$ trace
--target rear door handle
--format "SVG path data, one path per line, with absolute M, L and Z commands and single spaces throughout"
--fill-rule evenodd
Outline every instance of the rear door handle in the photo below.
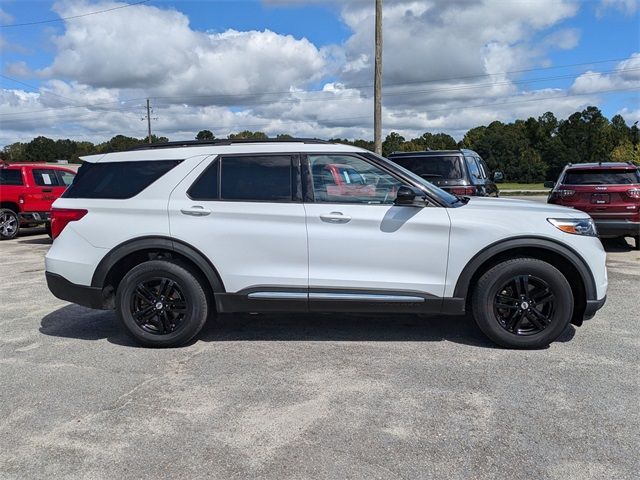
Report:
M 206 216 L 210 214 L 211 212 L 212 211 L 201 206 L 191 206 L 193 207 L 181 209 L 181 213 L 185 215 L 196 216 Z
M 325 222 L 330 223 L 337 223 L 335 224 L 348 223 L 351 219 L 351 217 L 346 215 L 342 214 L 342 212 L 332 212 L 328 214 L 324 214 L 320 215 L 320 219 Z

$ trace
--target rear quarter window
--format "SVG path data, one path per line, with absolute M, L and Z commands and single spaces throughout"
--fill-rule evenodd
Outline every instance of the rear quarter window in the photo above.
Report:
M 181 162 L 181 160 L 162 160 L 160 161 L 137 161 L 94 163 L 84 163 L 80 168 L 73 182 L 62 196 L 66 198 L 89 198 L 112 199 L 125 199 L 133 197 L 141 192 Z
M 640 183 L 640 175 L 637 170 L 626 169 L 622 170 L 588 170 L 570 170 L 566 172 L 563 180 L 561 183 L 569 185 L 594 185 L 619 184 L 623 185 L 628 184 L 635 184 Z
M 391 158 L 392 161 L 429 181 L 438 180 L 455 180 L 463 178 L 462 168 L 459 156 L 417 156 L 415 157 L 403 156 L 399 157 Z
M 7 186 L 19 186 L 23 185 L 22 171 L 19 169 L 0 169 L 0 185 Z

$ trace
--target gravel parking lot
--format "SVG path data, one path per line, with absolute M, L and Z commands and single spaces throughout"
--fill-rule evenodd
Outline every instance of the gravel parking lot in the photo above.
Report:
M 575 479 L 635 479 L 640 469 L 639 400 L 640 304 L 640 253 L 621 243 L 608 242 L 610 286 L 608 302 L 598 315 L 581 328 L 570 327 L 552 347 L 537 351 L 510 351 L 497 348 L 486 340 L 470 319 L 407 316 L 321 315 L 241 315 L 225 317 L 216 325 L 208 325 L 195 343 L 181 349 L 153 350 L 136 347 L 120 328 L 113 312 L 94 311 L 62 302 L 47 292 L 42 259 L 51 241 L 37 232 L 0 244 L 0 479 L 48 478 L 318 478 Z

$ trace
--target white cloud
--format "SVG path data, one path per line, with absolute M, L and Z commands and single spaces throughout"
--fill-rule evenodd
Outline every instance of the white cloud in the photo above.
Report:
M 333 2 L 352 34 L 344 44 L 319 48 L 307 40 L 269 31 L 241 31 L 205 32 L 192 29 L 187 16 L 177 10 L 146 4 L 66 22 L 64 33 L 54 38 L 55 59 L 39 73 L 46 80 L 36 94 L 17 90 L 0 91 L 1 144 L 40 134 L 100 141 L 119 133 L 143 138 L 146 126 L 142 120 L 144 99 L 150 95 L 155 110 L 154 133 L 175 139 L 192 138 L 200 129 L 209 128 L 218 137 L 246 129 L 314 137 L 372 138 L 372 104 L 373 10 L 371 1 Z M 548 52 L 576 47 L 581 32 L 559 25 L 578 11 L 579 2 L 572 0 L 539 0 L 535 2 L 506 2 L 502 0 L 384 0 L 384 134 L 396 129 L 409 138 L 427 131 L 445 131 L 460 138 L 468 128 L 498 120 L 505 121 L 539 115 L 551 109 L 559 118 L 600 100 L 596 93 L 610 85 L 636 85 L 627 72 L 582 75 L 568 91 L 557 89 L 528 90 L 511 71 L 546 65 Z M 122 4 L 109 1 L 89 4 L 83 0 L 69 0 L 55 5 L 60 16 L 71 16 Z M 18 62 L 12 67 L 15 74 L 29 74 L 28 64 Z M 292 0 L 268 0 L 269 5 L 289 4 Z M 308 90 L 323 84 L 321 91 Z M 626 61 L 635 66 L 635 56 Z
M 588 93 L 600 91 L 619 90 L 640 90 L 640 53 L 634 53 L 630 58 L 618 63 L 611 73 L 607 74 L 591 71 L 586 72 L 575 80 L 570 90 L 575 93 Z
M 620 11 L 628 15 L 634 15 L 640 8 L 640 0 L 601 0 L 597 12 L 598 16 L 603 16 L 608 9 L 612 9 Z

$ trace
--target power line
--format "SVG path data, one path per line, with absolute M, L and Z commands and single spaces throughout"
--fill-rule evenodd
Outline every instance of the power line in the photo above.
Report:
M 4 25 L 0 25 L 0 28 L 8 28 L 37 25 L 56 22 L 70 20 L 108 12 L 129 7 L 146 3 L 151 0 L 142 0 L 137 2 L 119 6 L 103 10 L 91 12 L 86 13 L 72 16 L 46 20 L 29 22 L 17 24 Z
M 412 90 L 400 92 L 394 91 L 384 93 L 383 96 L 390 97 L 466 90 L 505 85 L 519 85 L 560 79 L 577 78 L 574 73 L 570 75 L 560 75 L 527 79 L 477 84 L 422 90 Z M 99 107 L 107 105 L 122 104 L 146 99 L 141 97 L 118 101 L 59 107 L 48 109 L 33 110 L 24 112 L 0 113 L 0 118 L 44 113 L 51 111 L 60 112 L 66 110 L 82 108 Z M 359 95 L 344 95 L 336 98 L 297 98 L 274 100 L 255 101 L 251 103 L 252 106 L 259 105 L 283 103 L 300 103 L 331 100 L 332 102 L 364 98 Z M 245 97 L 241 94 L 222 94 L 224 95 L 180 96 L 155 96 L 149 98 L 158 99 L 173 99 L 206 98 L 213 99 L 235 97 Z M 577 75 L 581 77 L 597 76 L 604 74 L 627 72 L 640 70 L 640 67 L 635 67 L 596 72 L 589 72 Z M 314 91 L 286 92 L 287 93 L 321 93 L 332 94 L 321 90 Z M 122 108 L 115 109 L 104 109 L 114 111 Z M 166 102 L 163 106 L 170 106 Z M 5 78 L 9 78 L 1 74 Z M 51 92 L 46 92 L 55 95 Z

